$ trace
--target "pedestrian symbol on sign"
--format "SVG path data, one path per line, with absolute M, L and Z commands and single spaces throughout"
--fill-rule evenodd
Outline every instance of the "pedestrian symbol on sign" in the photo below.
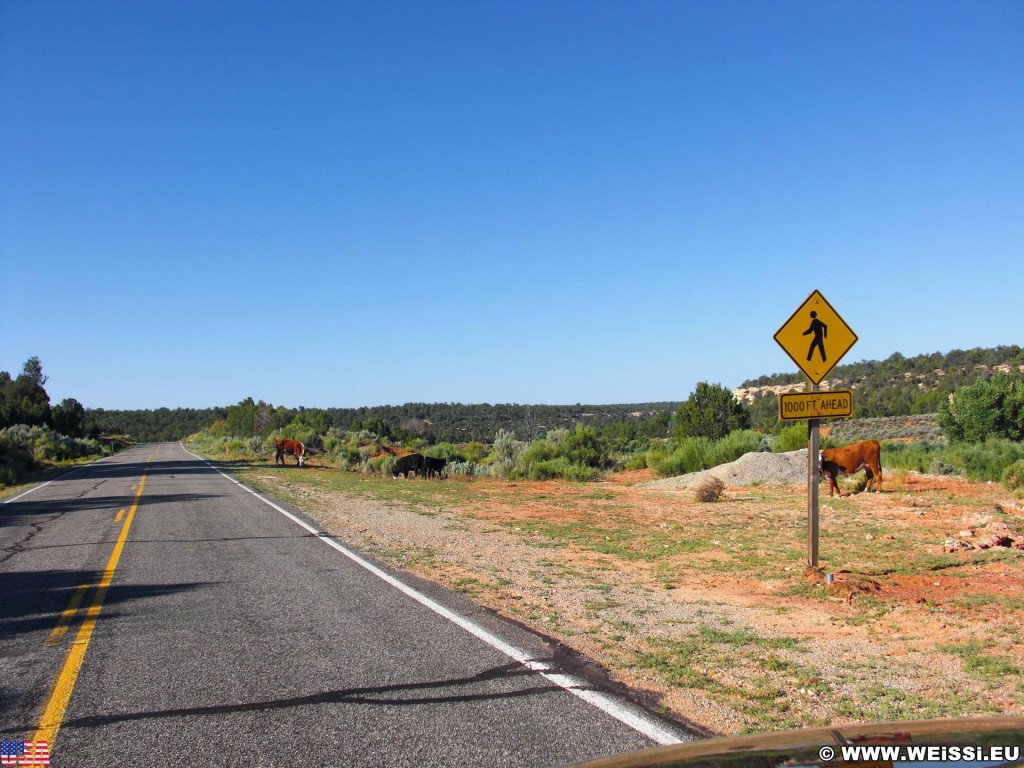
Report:
M 857 336 L 818 291 L 814 291 L 797 309 L 776 333 L 773 337 L 786 353 L 813 384 L 819 385 L 857 340 Z
M 807 362 L 811 361 L 815 347 L 818 347 L 823 363 L 827 360 L 824 347 L 824 338 L 827 337 L 827 325 L 817 318 L 817 312 L 811 310 L 810 317 L 812 318 L 810 326 L 802 335 L 813 334 L 813 339 L 809 348 L 807 358 Z

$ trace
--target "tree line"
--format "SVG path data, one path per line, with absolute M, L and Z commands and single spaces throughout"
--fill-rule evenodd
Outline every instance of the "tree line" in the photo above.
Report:
M 957 349 L 945 354 L 936 352 L 908 358 L 897 352 L 882 361 L 865 361 L 837 366 L 828 378 L 828 389 L 854 389 L 854 413 L 857 418 L 875 418 L 939 413 L 941 406 L 956 389 L 975 383 L 980 379 L 990 379 L 1002 369 L 1018 373 L 1024 362 L 1024 349 L 1014 344 L 989 348 Z M 778 411 L 777 398 L 773 393 L 765 393 L 747 405 L 755 429 L 768 430 L 776 424 Z M 801 374 L 794 372 L 767 375 L 745 381 L 740 387 L 747 388 L 799 383 L 803 381 Z
M 17 378 L 0 371 L 0 429 L 17 424 L 46 425 L 70 437 L 95 437 L 102 434 L 124 434 L 142 442 L 178 440 L 220 424 L 230 433 L 244 437 L 270 434 L 299 419 L 319 433 L 367 430 L 399 443 L 416 437 L 428 442 L 492 442 L 500 429 L 528 441 L 556 429 L 573 429 L 578 423 L 612 433 L 626 441 L 643 437 L 668 437 L 672 432 L 671 420 L 684 401 L 605 405 L 562 405 L 411 403 L 370 407 L 313 409 L 279 406 L 247 398 L 232 406 L 198 409 L 193 408 L 129 410 L 88 409 L 71 397 L 51 407 L 39 358 L 32 357 Z M 1016 372 L 1024 362 L 1024 349 L 1016 345 L 928 354 L 907 358 L 897 352 L 883 361 L 866 361 L 838 366 L 829 379 L 831 388 L 854 388 L 855 417 L 866 418 L 937 413 L 953 392 L 980 379 L 991 379 L 1001 366 Z M 779 432 L 777 397 L 770 392 L 740 406 L 742 411 L 731 410 L 733 426 L 740 424 L 764 433 Z M 743 382 L 743 388 L 800 382 L 799 373 L 771 374 Z M 734 409 L 726 400 L 702 383 L 694 394 L 699 399 L 715 398 L 714 407 Z
M 86 410 L 71 397 L 51 407 L 40 360 L 32 357 L 17 378 L 0 371 L 0 485 L 13 483 L 38 464 L 86 458 L 111 448 L 95 439 L 101 435 L 127 435 L 138 441 L 175 440 L 197 435 L 259 454 L 270 435 L 297 438 L 348 465 L 366 465 L 388 443 L 424 450 L 503 477 L 589 479 L 609 469 L 651 467 L 661 474 L 695 471 L 755 450 L 787 450 L 792 438 L 805 432 L 802 425 L 786 427 L 778 420 L 773 394 L 750 404 L 740 403 L 725 386 L 701 381 L 685 402 L 594 406 L 420 404 L 351 409 L 314 409 L 277 407 L 250 397 L 226 408 L 123 411 Z M 950 390 L 937 400 L 936 420 L 948 440 L 959 445 L 983 443 L 976 449 L 917 446 L 905 458 L 908 468 L 961 469 L 983 479 L 997 479 L 1006 472 L 1024 479 L 1024 376 L 1020 376 L 1021 349 L 1013 346 L 998 355 L 978 350 L 939 360 L 926 356 L 906 361 L 893 356 L 881 364 L 856 363 L 834 377 L 857 375 L 857 403 L 879 401 L 883 386 L 893 389 L 909 380 L 920 390 L 932 364 L 942 363 L 942 385 Z M 953 387 L 954 381 L 974 382 Z
M 32 357 L 24 364 L 22 372 L 16 377 L 5 371 L 0 371 L 0 429 L 18 425 L 48 427 L 70 437 L 83 437 L 96 425 L 88 419 L 83 405 L 75 399 L 67 398 L 52 408 L 44 385 L 48 379 L 42 372 L 42 365 L 38 357 Z

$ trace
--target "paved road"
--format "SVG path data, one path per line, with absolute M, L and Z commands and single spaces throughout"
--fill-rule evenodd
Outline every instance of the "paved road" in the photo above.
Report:
M 78 470 L 0 506 L 0 738 L 49 742 L 54 766 L 166 766 L 177 760 L 209 766 L 536 766 L 559 765 L 688 736 L 572 675 L 575 661 L 548 642 L 477 607 L 460 596 L 371 564 L 324 536 L 283 505 L 268 503 L 174 443 L 142 446 Z

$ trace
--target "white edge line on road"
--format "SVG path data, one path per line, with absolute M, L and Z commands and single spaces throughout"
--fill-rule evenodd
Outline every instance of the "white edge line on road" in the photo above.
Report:
M 257 498 L 374 575 L 429 609 L 440 615 L 532 671 L 539 673 L 547 680 L 592 705 L 661 745 L 677 744 L 682 741 L 679 736 L 655 721 L 634 711 L 615 697 L 592 688 L 589 683 L 573 676 L 555 671 L 552 665 L 534 660 L 524 651 L 506 642 L 474 622 L 452 611 L 382 570 L 283 508 L 258 492 L 226 474 L 206 459 L 188 450 L 182 442 L 181 447 L 187 453 L 205 463 L 228 480 Z

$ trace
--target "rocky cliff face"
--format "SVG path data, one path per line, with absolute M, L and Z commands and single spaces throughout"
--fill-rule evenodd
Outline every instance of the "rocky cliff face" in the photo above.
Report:
M 904 372 L 883 378 L 880 382 L 877 377 L 869 378 L 862 376 L 844 376 L 836 375 L 844 370 L 844 366 L 839 366 L 833 374 L 832 378 L 824 380 L 819 387 L 824 390 L 844 388 L 855 390 L 863 384 L 868 388 L 913 381 L 919 391 L 927 391 L 937 388 L 939 383 L 949 372 L 941 367 L 928 372 Z M 731 391 L 739 403 L 751 403 L 765 395 L 804 391 L 806 384 L 802 382 L 736 388 Z M 953 373 L 963 378 L 965 374 L 972 374 L 978 377 L 986 377 L 999 373 L 1012 374 L 1024 374 L 1024 364 L 1013 365 L 1005 363 L 993 365 L 976 365 L 955 369 Z

